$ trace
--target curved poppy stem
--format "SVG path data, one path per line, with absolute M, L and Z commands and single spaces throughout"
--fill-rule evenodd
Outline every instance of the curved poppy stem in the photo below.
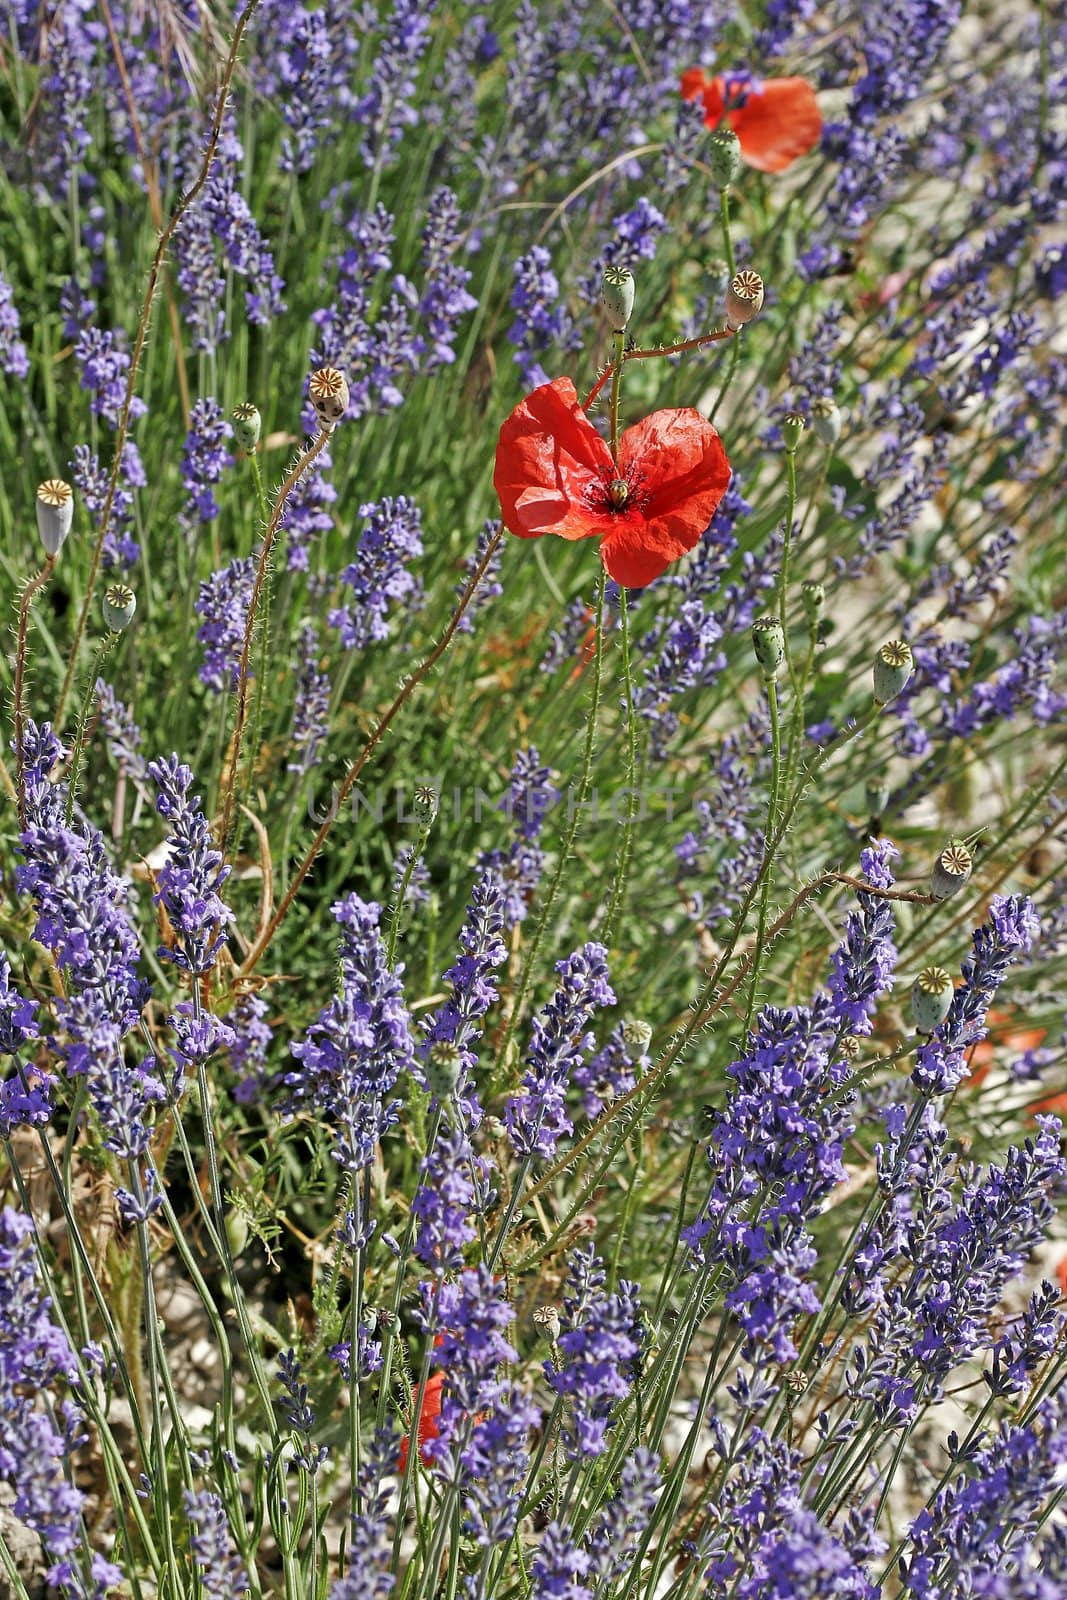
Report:
M 619 417 L 623 363 L 625 351 L 625 330 L 613 333 L 614 358 L 610 404 L 610 448 L 612 459 L 618 472 Z
M 726 327 L 670 345 L 646 349 L 633 349 L 623 352 L 621 363 L 685 353 L 708 345 L 732 339 L 738 330 Z M 604 369 L 583 403 L 583 410 L 588 410 L 609 380 L 613 380 L 619 363 L 614 361 Z

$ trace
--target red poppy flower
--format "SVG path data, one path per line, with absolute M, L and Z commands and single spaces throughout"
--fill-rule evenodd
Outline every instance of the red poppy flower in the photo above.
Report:
M 813 148 L 822 134 L 822 119 L 813 88 L 803 77 L 755 80 L 744 72 L 707 79 L 698 67 L 682 74 L 681 91 L 684 100 L 703 99 L 706 126 L 717 127 L 724 117 L 739 138 L 742 156 L 750 166 L 764 172 L 780 172 Z
M 424 1463 L 430 1463 L 424 1447 L 438 1436 L 440 1415 L 442 1407 L 442 1390 L 445 1379 L 445 1372 L 439 1371 L 430 1375 L 425 1386 L 417 1427 L 417 1434 L 420 1456 Z M 410 1436 L 405 1436 L 401 1442 L 397 1467 L 402 1475 L 405 1471 L 408 1457 Z M 412 1395 L 413 1404 L 417 1396 L 419 1387 L 415 1386 Z
M 629 588 L 644 587 L 700 541 L 726 489 L 731 472 L 720 437 L 710 423 L 693 408 L 657 411 L 622 434 L 617 469 L 607 444 L 590 422 L 568 377 L 537 388 L 521 402 L 501 427 L 494 476 L 504 525 L 519 537 L 534 538 L 550 533 L 569 540 L 598 537 L 604 567 L 613 580 Z
M 1060 1284 L 1061 1292 L 1067 1298 L 1067 1255 L 1059 1263 L 1056 1269 L 1057 1276 Z

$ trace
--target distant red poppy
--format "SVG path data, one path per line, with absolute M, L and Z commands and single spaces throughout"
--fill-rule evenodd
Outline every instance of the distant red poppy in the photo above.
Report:
M 440 1415 L 442 1407 L 442 1390 L 445 1379 L 445 1372 L 439 1371 L 429 1376 L 425 1388 L 417 1426 L 417 1434 L 420 1456 L 424 1463 L 429 1464 L 425 1448 L 430 1441 L 438 1437 Z M 408 1457 L 410 1436 L 405 1436 L 401 1442 L 399 1453 L 398 1468 L 401 1474 L 405 1471 Z M 417 1399 L 418 1385 L 413 1388 L 412 1401 Z
M 988 1013 L 988 1022 L 994 1036 L 983 1039 L 970 1048 L 968 1059 L 971 1070 L 966 1083 L 968 1088 L 979 1088 L 989 1073 L 999 1051 L 1020 1053 L 1039 1048 L 1046 1037 L 1046 1030 L 1012 1026 L 1011 1013 L 994 1009 Z M 1039 1101 L 1030 1110 L 1058 1111 L 1058 1107 L 1046 1101 Z
M 1059 1263 L 1056 1270 L 1062 1294 L 1067 1298 L 1067 1255 Z
M 534 538 L 550 533 L 569 540 L 598 537 L 603 564 L 610 577 L 629 588 L 642 588 L 698 543 L 728 486 L 730 469 L 722 443 L 714 427 L 693 408 L 656 411 L 621 435 L 617 469 L 608 446 L 581 408 L 573 382 L 564 376 L 531 392 L 516 408 L 500 429 L 494 478 L 505 526 L 519 537 Z
M 693 68 L 682 74 L 681 91 L 684 100 L 703 99 L 706 126 L 715 127 L 725 118 L 739 138 L 743 158 L 751 166 L 764 172 L 780 172 L 811 150 L 822 134 L 822 118 L 812 85 L 800 77 L 758 80 L 743 72 L 717 76 L 708 80 L 701 69 Z

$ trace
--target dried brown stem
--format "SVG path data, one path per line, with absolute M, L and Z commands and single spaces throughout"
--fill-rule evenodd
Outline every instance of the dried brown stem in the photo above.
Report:
M 645 349 L 628 349 L 623 356 L 623 364 L 632 360 L 650 359 L 684 353 L 733 338 L 738 330 L 728 327 L 667 346 Z M 584 401 L 583 409 L 587 411 L 597 397 L 604 386 L 614 375 L 615 365 L 610 363 L 600 375 Z
M 503 527 L 499 526 L 487 545 L 481 559 L 465 588 L 441 639 L 407 679 L 396 697 L 381 718 L 359 754 L 351 764 L 327 816 L 317 832 L 277 909 L 252 946 L 238 975 L 239 980 L 245 979 L 254 969 L 272 940 L 293 902 L 357 779 L 392 722 L 419 685 L 445 653 L 473 596 L 487 569 L 503 535 Z

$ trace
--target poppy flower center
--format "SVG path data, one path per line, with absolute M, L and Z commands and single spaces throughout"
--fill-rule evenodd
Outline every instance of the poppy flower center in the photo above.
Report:
M 626 473 L 616 475 L 605 468 L 599 478 L 589 484 L 583 498 L 590 509 L 601 514 L 623 514 L 640 509 L 648 502 L 649 496 L 647 491 L 643 489 L 643 477 L 632 465 Z
M 751 93 L 758 92 L 760 86 L 747 69 L 740 69 L 732 73 L 724 74 L 722 80 L 722 89 L 725 111 L 742 109 L 747 103 Z

